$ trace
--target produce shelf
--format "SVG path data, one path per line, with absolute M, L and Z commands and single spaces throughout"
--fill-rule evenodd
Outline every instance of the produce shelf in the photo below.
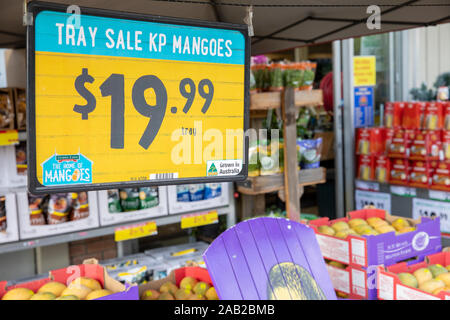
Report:
M 243 182 L 237 182 L 237 188 L 238 192 L 249 195 L 256 195 L 279 191 L 284 189 L 284 173 L 277 174 L 271 175 L 252 177 L 248 177 L 248 179 Z M 324 183 L 326 182 L 326 169 L 322 167 L 318 168 L 312 169 L 301 169 L 298 173 L 299 186 L 302 187 L 310 185 L 314 185 Z
M 282 92 L 264 92 L 262 93 L 251 94 L 250 103 L 250 111 L 262 110 L 266 110 L 271 109 L 280 108 L 281 104 L 281 98 Z M 312 106 L 319 106 L 323 105 L 323 94 L 322 90 L 301 90 L 295 92 L 295 107 Z

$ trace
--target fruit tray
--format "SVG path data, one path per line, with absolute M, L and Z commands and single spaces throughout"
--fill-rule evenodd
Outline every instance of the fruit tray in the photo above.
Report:
M 415 220 L 403 217 L 393 216 L 380 209 L 364 209 L 348 212 L 348 217 L 332 220 L 326 217 L 310 221 L 309 224 L 316 232 L 316 236 L 324 258 L 359 267 L 366 267 L 384 264 L 387 266 L 411 258 L 418 258 L 441 251 L 442 248 L 441 243 L 440 222 L 439 218 L 432 219 L 424 217 Z M 391 224 L 397 220 L 407 221 L 409 228 L 404 232 L 400 232 L 393 228 L 387 230 L 381 230 L 383 233 L 367 231 L 365 236 L 355 232 L 348 234 L 338 232 L 334 235 L 319 232 L 319 228 L 326 226 L 331 228 L 336 222 L 348 224 L 350 220 L 355 219 L 364 220 L 375 217 L 384 220 Z
M 24 288 L 32 290 L 35 293 L 44 285 L 50 282 L 58 282 L 65 285 L 80 277 L 86 277 L 98 281 L 103 289 L 109 290 L 114 293 L 93 300 L 139 300 L 138 292 L 138 288 L 136 285 L 132 286 L 127 284 L 124 285 L 110 277 L 104 268 L 94 259 L 85 260 L 82 265 L 73 265 L 65 268 L 54 270 L 49 272 L 49 277 L 44 279 L 40 279 L 28 282 L 24 282 L 19 284 L 9 285 L 7 281 L 0 282 L 0 299 L 5 295 L 7 291 L 17 288 Z
M 440 252 L 427 256 L 423 262 L 403 262 L 387 267 L 379 266 L 377 274 L 378 294 L 378 298 L 384 300 L 450 300 L 450 252 Z

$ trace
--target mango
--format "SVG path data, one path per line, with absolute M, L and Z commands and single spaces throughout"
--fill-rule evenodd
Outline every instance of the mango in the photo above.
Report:
M 102 288 L 101 284 L 96 280 L 91 278 L 85 277 L 79 277 L 72 281 L 69 285 L 69 287 L 73 284 L 77 284 L 82 285 L 89 288 L 94 291 L 95 290 L 101 290 Z
M 53 294 L 58 297 L 60 296 L 62 292 L 66 289 L 66 286 L 64 284 L 57 282 L 53 281 L 45 284 L 39 288 L 38 293 L 45 292 L 49 292 Z
M 56 300 L 80 300 L 77 296 L 73 295 L 65 295 L 67 296 L 62 296 L 55 299 Z
M 85 299 L 88 300 L 92 300 L 96 299 L 113 294 L 113 292 L 109 290 L 105 289 L 101 289 L 99 290 L 95 290 L 88 294 Z
M 396 230 L 395 228 L 389 225 L 382 225 L 375 228 L 375 229 L 378 233 L 382 234 L 383 233 L 395 232 Z
M 373 230 L 366 230 L 361 233 L 361 235 L 376 235 L 380 234 L 376 231 L 372 229 Z
M 323 225 L 318 227 L 318 231 L 323 234 L 334 236 L 335 234 L 335 230 L 332 228 L 326 225 Z
M 446 268 L 449 272 L 450 270 L 450 265 L 447 265 Z
M 404 227 L 400 229 L 396 232 L 399 234 L 410 232 L 416 230 L 415 227 Z
M 429 269 L 425 268 L 420 268 L 413 272 L 413 274 L 416 278 L 418 282 L 419 286 L 424 283 L 430 280 L 432 280 L 433 277 L 431 272 Z
M 392 222 L 392 226 L 398 231 L 406 227 L 408 227 L 410 226 L 408 221 L 402 218 L 398 218 Z
M 193 290 L 195 294 L 200 295 L 204 295 L 209 288 L 212 287 L 207 283 L 199 281 L 194 287 Z
M 345 269 L 347 267 L 344 264 L 336 261 L 332 261 L 328 262 L 328 265 L 341 269 Z
M 450 287 L 446 286 L 447 287 L 442 287 L 437 289 L 434 291 L 433 292 L 434 295 L 438 295 L 439 293 L 443 291 L 448 292 L 450 292 Z
M 346 230 L 350 229 L 349 225 L 345 222 L 343 221 L 339 221 L 334 223 L 330 226 L 334 229 L 335 232 L 343 231 L 341 230 Z
M 6 292 L 2 298 L 2 300 L 29 300 L 34 294 L 35 293 L 31 290 L 26 288 L 16 288 L 10 290 Z
M 79 284 L 70 284 L 61 294 L 61 296 L 74 295 L 78 297 L 81 300 L 85 299 L 87 295 L 93 291 L 89 288 L 83 285 Z
M 175 299 L 178 300 L 188 300 L 191 295 L 192 295 L 192 291 L 189 289 L 183 288 L 185 289 L 181 288 L 177 290 L 175 294 Z
M 205 297 L 209 300 L 219 300 L 218 296 L 214 287 L 209 288 L 206 292 L 205 295 Z
M 160 294 L 158 291 L 151 289 L 145 291 L 144 292 L 141 297 L 141 300 L 157 300 L 159 298 Z
M 198 281 L 195 278 L 191 277 L 184 277 L 181 281 L 179 285 L 181 289 L 185 289 L 192 290 Z
M 348 230 L 341 230 L 337 232 L 336 232 L 335 236 L 339 238 L 346 239 L 349 233 L 348 231 L 351 229 L 346 229 Z
M 378 217 L 370 217 L 372 218 L 368 218 L 367 221 L 370 226 L 374 228 L 379 227 L 384 225 L 388 225 L 390 224 L 386 221 Z
M 359 225 L 367 225 L 367 222 L 363 219 L 357 218 L 353 218 L 355 219 L 350 219 L 348 223 L 348 226 L 349 224 L 350 228 L 354 228 L 358 226 Z
M 407 286 L 412 286 L 410 287 L 418 288 L 418 282 L 415 276 L 409 273 L 399 273 L 398 276 L 401 283 Z
M 192 294 L 189 298 L 188 300 L 206 300 L 206 299 L 203 295 L 199 294 Z
M 345 299 L 349 297 L 349 295 L 345 293 L 340 292 L 336 292 L 336 295 L 341 298 L 345 298 Z
M 159 295 L 158 300 L 175 300 L 175 298 L 173 297 L 171 293 L 168 292 L 164 292 Z
M 53 293 L 47 292 L 39 292 L 35 294 L 29 299 L 32 300 L 52 300 L 56 299 L 56 297 Z
M 446 285 L 448 287 L 450 287 L 450 273 L 448 272 L 446 273 L 442 273 L 436 276 L 436 279 L 439 280 L 443 281 Z
M 431 293 L 435 292 L 437 289 L 446 287 L 445 286 L 445 284 L 443 281 L 434 279 L 431 279 L 419 285 L 419 289 L 420 289 L 426 292 Z
M 354 228 L 354 230 L 359 234 L 361 234 L 367 230 L 374 230 L 373 228 L 368 225 L 360 225 Z
M 358 233 L 353 229 L 348 229 L 347 231 L 349 235 L 358 235 Z
M 161 286 L 159 291 L 162 293 L 167 293 L 167 292 L 171 294 L 173 296 L 178 289 L 178 288 L 175 284 L 169 281 L 167 282 L 166 282 Z
M 435 278 L 439 275 L 444 273 L 448 273 L 447 269 L 442 266 L 443 265 L 437 264 L 433 264 L 435 265 L 429 265 L 428 268 L 431 272 L 433 276 L 433 278 Z

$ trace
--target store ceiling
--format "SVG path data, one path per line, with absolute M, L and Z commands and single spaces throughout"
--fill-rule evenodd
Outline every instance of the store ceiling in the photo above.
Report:
M 55 0 L 51 2 L 74 5 L 157 15 L 235 23 L 242 23 L 246 15 L 246 7 L 241 4 L 254 4 L 253 23 L 255 36 L 252 40 L 252 54 L 267 53 L 296 47 L 346 38 L 379 33 L 450 22 L 450 0 L 424 0 L 396 1 L 390 0 L 327 1 L 309 0 L 305 1 L 283 0 L 272 1 L 266 0 L 179 0 L 175 1 L 155 0 Z M 22 0 L 0 0 L 0 47 L 25 47 L 25 29 L 22 25 Z M 370 15 L 366 13 L 367 7 L 375 3 L 381 7 L 381 29 L 369 30 L 366 25 L 366 19 Z

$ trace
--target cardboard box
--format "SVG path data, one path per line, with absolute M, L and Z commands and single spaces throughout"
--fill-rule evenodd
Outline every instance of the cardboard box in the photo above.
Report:
M 385 107 L 384 119 L 384 123 L 386 128 L 391 128 L 398 129 L 402 127 L 403 112 L 406 105 L 406 103 L 404 102 L 386 102 Z
M 439 218 L 432 219 L 423 217 L 420 219 L 412 219 L 401 217 L 393 216 L 380 209 L 364 209 L 350 212 L 347 217 L 330 221 L 327 217 L 311 221 L 309 224 L 315 230 L 317 239 L 322 252 L 323 257 L 327 259 L 358 267 L 368 267 L 382 264 L 387 265 L 391 265 L 403 260 L 414 257 L 423 256 L 440 251 L 441 249 L 441 243 L 440 222 Z M 376 216 L 391 222 L 398 218 L 408 220 L 410 224 L 415 226 L 417 230 L 397 235 L 393 232 L 376 235 L 362 236 L 350 235 L 343 239 L 332 236 L 319 233 L 318 227 L 322 225 L 331 225 L 338 221 L 343 221 L 348 222 L 349 219 L 356 218 L 365 219 Z
M 22 88 L 26 88 L 26 49 L 0 49 L 0 88 L 11 88 L 15 87 Z
M 415 136 L 409 148 L 409 160 L 439 160 L 440 151 L 442 150 L 441 131 L 416 131 Z
M 108 201 L 108 191 L 98 191 L 99 212 L 100 218 L 100 225 L 103 226 L 117 224 L 125 222 L 133 221 L 162 216 L 168 215 L 167 194 L 167 187 L 158 187 L 158 205 L 150 208 L 138 210 L 131 211 L 119 212 L 110 213 Z
M 407 102 L 403 112 L 402 127 L 405 129 L 420 129 L 421 127 L 421 105 L 417 103 L 413 102 Z
M 444 123 L 444 104 L 440 102 L 429 102 L 426 104 L 425 111 L 425 119 L 424 117 L 425 125 L 425 129 L 430 130 L 438 130 L 443 129 Z
M 391 141 L 389 145 L 388 156 L 391 158 L 404 158 L 407 156 L 408 144 L 408 136 L 406 131 L 402 129 L 394 130 L 394 134 Z
M 405 159 L 396 159 L 394 158 L 390 160 L 390 168 L 389 183 L 394 184 L 404 185 L 408 185 L 409 181 L 409 161 Z
M 20 144 L 16 145 L 5 146 L 2 148 L 4 152 L 3 156 L 6 175 L 6 185 L 9 187 L 27 187 L 27 163 L 26 146 L 26 142 L 20 142 Z
M 220 185 L 221 190 L 220 195 L 216 194 L 218 196 L 211 198 L 207 198 L 200 196 L 197 199 L 197 192 L 202 184 L 190 185 L 168 186 L 168 200 L 169 214 L 176 214 L 217 207 L 226 206 L 229 204 L 229 183 L 219 183 L 217 184 L 208 184 L 211 185 Z M 194 198 L 188 198 L 194 194 Z M 198 200 L 191 200 L 196 199 Z
M 99 281 L 102 287 L 113 292 L 113 294 L 96 299 L 94 300 L 139 300 L 139 290 L 137 285 L 132 286 L 127 284 L 124 285 L 110 277 L 104 268 L 94 259 L 83 261 L 83 264 L 55 270 L 49 272 L 48 278 L 12 285 L 11 285 L 6 281 L 0 282 L 0 298 L 9 290 L 15 288 L 27 288 L 32 290 L 35 292 L 43 285 L 51 281 L 56 281 L 67 285 L 76 278 L 81 277 L 88 277 Z
M 89 210 L 89 216 L 83 219 L 56 224 L 48 225 L 30 225 L 30 217 L 28 197 L 27 192 L 19 192 L 16 194 L 19 220 L 19 231 L 20 239 L 30 239 L 42 237 L 46 237 L 54 235 L 78 231 L 96 228 L 99 227 L 98 205 L 97 200 L 97 192 L 93 191 L 88 192 Z
M 356 177 L 357 175 L 357 179 L 368 181 L 374 180 L 375 176 L 375 161 L 374 156 L 370 155 L 360 155 L 358 158 L 358 167 Z
M 432 174 L 432 176 L 430 188 L 432 189 L 444 191 L 450 191 L 450 163 L 448 162 L 438 162 Z
M 444 266 L 450 265 L 450 252 L 439 252 L 425 257 L 425 259 L 421 262 L 414 261 L 410 262 L 403 262 L 387 267 L 379 266 L 377 276 L 378 298 L 381 300 L 450 300 L 450 291 L 442 291 L 437 295 L 431 294 L 422 290 L 402 284 L 398 277 L 398 273 L 406 272 L 411 273 L 420 268 L 426 267 L 430 264 L 440 264 Z
M 384 153 L 384 129 L 380 128 L 358 128 L 356 132 L 356 154 L 363 155 L 375 155 Z
M 386 183 L 389 181 L 390 177 L 390 160 L 387 156 L 383 155 L 380 155 L 375 157 L 375 173 L 374 180 L 379 182 L 382 183 Z
M 409 185 L 409 186 L 414 187 L 424 188 L 428 188 L 430 183 L 431 175 L 431 171 L 429 163 L 426 161 L 410 161 Z
M 4 217 L 0 212 L 0 243 L 5 243 L 17 241 L 19 240 L 19 236 L 18 223 L 16 203 L 15 194 L 11 193 L 7 191 L 3 193 L 0 189 L 0 210 L 7 214 Z
M 140 285 L 139 288 L 139 297 L 141 297 L 145 291 L 151 289 L 159 291 L 162 284 L 169 281 L 179 286 L 180 283 L 183 278 L 188 276 L 207 283 L 213 287 L 213 283 L 207 269 L 202 268 L 198 267 L 185 267 L 177 269 L 171 271 L 167 277 L 159 280 L 152 281 L 148 283 Z

